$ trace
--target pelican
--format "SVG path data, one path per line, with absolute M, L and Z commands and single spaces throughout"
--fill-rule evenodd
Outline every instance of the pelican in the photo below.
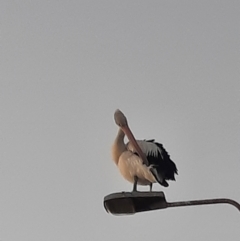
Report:
M 130 129 L 128 125 L 127 119 L 123 113 L 118 109 L 117 109 L 114 114 L 115 123 L 119 126 L 119 129 L 112 148 L 112 158 L 119 169 L 123 177 L 130 182 L 133 183 L 133 191 L 137 191 L 137 185 L 150 185 L 150 191 L 152 191 L 152 185 L 157 182 L 164 187 L 168 187 L 167 180 L 175 180 L 175 174 L 177 174 L 177 168 L 174 162 L 170 158 L 169 154 L 167 152 L 164 148 L 162 144 L 155 142 L 155 140 L 136 140 Z M 129 142 L 125 144 L 124 140 L 125 134 L 128 138 Z

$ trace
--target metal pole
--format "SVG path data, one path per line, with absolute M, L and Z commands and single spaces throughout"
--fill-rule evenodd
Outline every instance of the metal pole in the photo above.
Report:
M 218 199 L 214 199 L 196 200 L 188 201 L 172 202 L 168 203 L 167 201 L 167 207 L 174 207 L 185 206 L 200 205 L 217 204 L 230 204 L 234 206 L 240 211 L 240 204 L 237 202 L 231 199 L 219 198 Z

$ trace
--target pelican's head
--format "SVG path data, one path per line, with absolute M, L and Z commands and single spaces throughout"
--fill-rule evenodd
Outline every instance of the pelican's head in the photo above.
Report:
M 118 109 L 117 109 L 114 114 L 115 123 L 120 127 L 120 128 L 128 126 L 127 120 L 124 114 Z
M 117 109 L 114 114 L 115 123 L 116 123 L 125 134 L 128 138 L 130 142 L 132 142 L 133 145 L 138 154 L 142 159 L 145 164 L 148 165 L 149 163 L 145 155 L 142 151 L 137 142 L 130 129 L 128 125 L 127 120 L 124 114 L 118 109 Z

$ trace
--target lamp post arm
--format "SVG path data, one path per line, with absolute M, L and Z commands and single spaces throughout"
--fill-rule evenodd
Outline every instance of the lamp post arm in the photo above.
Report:
M 174 207 L 185 206 L 200 205 L 217 204 L 230 204 L 234 206 L 240 211 L 240 204 L 237 202 L 231 199 L 221 198 L 217 198 L 219 199 L 213 199 L 197 200 L 187 201 L 171 202 L 167 202 L 167 207 Z

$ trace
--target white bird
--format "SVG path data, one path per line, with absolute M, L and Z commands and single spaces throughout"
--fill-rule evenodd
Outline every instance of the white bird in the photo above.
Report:
M 164 148 L 162 144 L 158 143 L 153 140 L 149 140 L 137 141 L 133 135 L 128 125 L 127 120 L 123 113 L 119 110 L 116 110 L 114 114 L 114 118 L 117 125 L 120 127 L 116 138 L 112 147 L 112 158 L 118 167 L 123 177 L 130 182 L 133 183 L 133 191 L 137 191 L 137 184 L 144 185 L 150 185 L 150 191 L 152 191 L 152 185 L 157 182 L 165 187 L 169 186 L 166 180 L 175 180 L 175 174 L 177 174 L 177 168 L 174 162 L 170 158 L 167 152 Z M 126 145 L 124 142 L 125 135 L 128 137 L 129 141 Z

